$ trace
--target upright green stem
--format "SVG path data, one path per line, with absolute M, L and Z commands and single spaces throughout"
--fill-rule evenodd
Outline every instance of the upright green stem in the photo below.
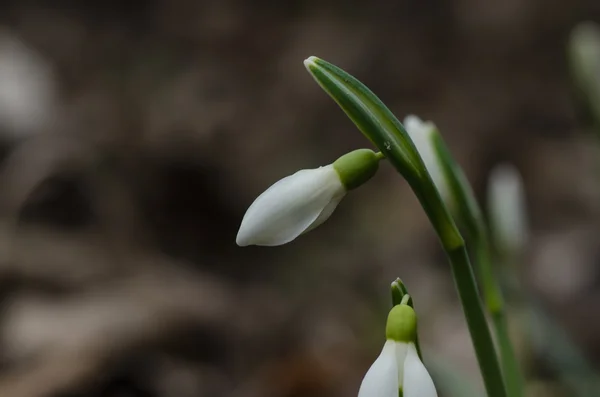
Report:
M 500 354 L 502 369 L 506 383 L 507 390 L 509 397 L 522 397 L 524 393 L 524 381 L 516 355 L 510 337 L 504 299 L 497 278 L 494 274 L 492 263 L 490 246 L 485 229 L 480 229 L 477 236 L 473 238 L 475 246 L 478 267 L 485 303 L 490 314 L 497 339 Z
M 467 323 L 478 362 L 488 397 L 514 397 L 507 393 L 506 387 L 492 336 L 489 327 L 478 288 L 477 283 L 464 241 L 448 210 L 444 204 L 433 182 L 417 186 L 411 185 L 424 208 L 439 237 L 443 247 L 449 259 L 453 276 Z M 394 164 L 393 158 L 389 158 L 390 162 Z M 426 178 L 432 179 L 427 174 Z
M 487 310 L 491 317 L 499 348 L 503 373 L 509 397 L 522 397 L 524 392 L 524 381 L 514 349 L 510 339 L 504 301 L 500 285 L 493 268 L 491 248 L 488 232 L 481 210 L 470 185 L 463 172 L 450 153 L 440 135 L 436 135 L 435 145 L 444 167 L 445 174 L 454 198 L 457 216 L 467 232 L 467 240 L 473 244 L 476 257 L 476 265 Z
M 465 246 L 461 246 L 447 252 L 456 286 L 468 325 L 488 397 L 496 397 L 507 396 L 504 382 L 491 335 L 478 291 L 475 278 Z

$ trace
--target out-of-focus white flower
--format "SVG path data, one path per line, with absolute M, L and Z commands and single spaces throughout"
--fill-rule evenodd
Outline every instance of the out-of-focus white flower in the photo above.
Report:
M 443 166 L 435 148 L 435 135 L 439 133 L 434 123 L 430 121 L 425 122 L 415 115 L 408 115 L 404 120 L 404 126 L 406 130 L 418 151 L 441 197 L 447 205 L 451 206 L 451 194 L 449 185 L 444 172 Z
M 302 170 L 277 182 L 260 195 L 248 209 L 243 219 L 235 242 L 240 246 L 254 245 L 275 246 L 290 242 L 302 234 L 318 226 L 327 220 L 348 191 L 361 185 L 373 176 L 377 170 L 381 156 L 367 149 L 360 149 L 340 157 L 335 163 L 315 169 Z
M 386 328 L 387 340 L 380 355 L 369 369 L 362 382 L 359 392 L 357 397 L 396 397 L 400 396 L 407 397 L 437 397 L 437 393 L 431 377 L 420 359 L 414 342 L 416 335 L 416 316 L 413 309 L 406 305 L 397 305 L 392 310 L 388 318 L 388 324 Z
M 4 132 L 15 137 L 19 137 L 37 132 L 47 124 L 53 112 L 55 96 L 55 86 L 48 63 L 37 53 L 8 32 L 0 30 L 0 126 L 4 128 Z
M 499 248 L 504 252 L 512 255 L 519 254 L 523 248 L 527 243 L 528 232 L 525 197 L 522 179 L 518 171 L 514 166 L 507 164 L 503 164 L 494 168 L 490 174 L 488 186 L 488 193 L 490 220 L 493 234 Z

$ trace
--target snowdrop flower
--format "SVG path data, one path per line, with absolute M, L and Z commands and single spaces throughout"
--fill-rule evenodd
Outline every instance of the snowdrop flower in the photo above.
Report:
M 52 118 L 56 90 L 50 66 L 43 57 L 8 31 L 0 30 L 0 88 L 0 128 L 6 137 L 14 139 L 28 136 L 42 129 Z
M 526 244 L 527 236 L 527 226 L 525 196 L 522 179 L 517 169 L 513 165 L 503 164 L 493 169 L 489 177 L 488 194 L 490 217 L 490 221 L 493 233 L 499 248 L 504 252 L 510 254 L 518 254 Z
M 430 121 L 425 122 L 415 115 L 408 115 L 404 120 L 403 124 L 421 157 L 441 197 L 448 206 L 451 202 L 451 193 L 449 185 L 445 175 L 443 166 L 437 153 L 435 147 L 435 135 L 439 133 L 434 123 Z
M 240 246 L 254 245 L 275 246 L 290 242 L 302 234 L 317 227 L 328 219 L 347 192 L 363 184 L 375 174 L 382 155 L 367 149 L 359 149 L 342 156 L 332 164 L 315 169 L 301 170 L 277 182 L 260 195 L 248 209 L 243 219 L 235 242 Z
M 402 304 L 394 307 L 389 314 L 386 329 L 386 336 L 387 340 L 380 355 L 369 369 L 363 380 L 357 397 L 437 397 L 437 393 L 432 379 L 419 357 L 415 344 L 417 323 L 416 314 L 410 306 Z

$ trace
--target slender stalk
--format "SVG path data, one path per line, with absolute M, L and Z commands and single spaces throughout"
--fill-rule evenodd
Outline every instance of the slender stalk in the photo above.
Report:
M 432 182 L 415 186 L 408 180 L 427 214 L 438 235 L 449 260 L 455 284 L 465 316 L 480 369 L 488 397 L 514 397 L 508 394 L 492 336 L 490 331 L 474 273 L 464 241 L 454 221 L 442 200 L 428 173 L 426 177 Z M 390 163 L 394 164 L 393 158 L 389 157 Z M 493 276 L 489 280 L 494 281 Z
M 514 397 L 523 396 L 524 390 L 524 381 L 514 349 L 510 339 L 507 318 L 502 310 L 502 312 L 492 314 L 492 319 L 498 341 L 500 351 L 502 368 L 504 376 L 506 382 L 507 392 L 509 396 Z
M 464 196 L 469 196 L 470 205 L 463 207 L 464 214 L 460 217 L 465 221 L 468 232 L 468 239 L 472 241 L 476 257 L 476 266 L 486 307 L 491 319 L 497 340 L 503 374 L 506 384 L 507 392 L 510 397 L 522 397 L 524 393 L 524 378 L 510 338 L 505 302 L 497 275 L 494 270 L 488 234 L 483 218 L 469 186 L 463 189 Z
M 463 246 L 447 252 L 456 286 L 465 315 L 486 389 L 488 397 L 498 397 L 507 395 L 491 334 L 487 322 L 477 288 L 475 279 L 467 252 L 465 247 Z
M 509 397 L 522 397 L 524 393 L 524 381 L 516 355 L 510 338 L 504 300 L 498 279 L 494 271 L 491 248 L 488 232 L 481 210 L 471 187 L 462 170 L 452 156 L 439 134 L 435 138 L 435 147 L 443 164 L 443 168 L 455 201 L 457 217 L 466 231 L 467 239 L 473 246 L 477 260 L 475 261 L 486 308 L 491 318 L 497 340 L 500 353 L 501 365 Z
M 492 263 L 490 246 L 486 230 L 480 227 L 478 234 L 474 239 L 477 261 L 476 261 L 484 297 L 485 304 L 490 315 L 497 339 L 503 373 L 506 384 L 507 392 L 510 397 L 522 397 L 524 394 L 524 380 L 510 337 L 504 299 L 497 278 L 494 274 Z

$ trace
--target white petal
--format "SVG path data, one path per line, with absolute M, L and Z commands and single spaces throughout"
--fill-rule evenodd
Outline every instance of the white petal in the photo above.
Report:
M 436 130 L 435 125 L 431 122 L 425 122 L 415 115 L 408 115 L 405 119 L 403 124 L 416 147 L 440 195 L 445 202 L 449 205 L 450 191 L 443 170 L 439 161 L 438 156 L 433 145 L 433 135 Z
M 239 246 L 254 245 L 274 246 L 284 244 L 293 240 L 308 229 L 320 216 L 332 201 L 339 202 L 346 191 L 332 165 L 316 169 L 302 170 L 277 182 L 259 196 L 248 209 L 242 221 L 236 240 Z M 326 217 L 321 222 L 325 221 Z
M 408 349 L 404 365 L 403 397 L 437 397 L 437 393 L 432 379 L 419 357 L 415 347 L 413 343 L 409 343 Z
M 398 374 L 398 367 L 396 357 L 396 342 L 392 341 L 387 341 L 384 346 L 382 352 L 367 372 L 363 380 L 359 390 L 358 397 L 398 397 L 399 393 Z
M 332 214 L 337 207 L 337 206 L 344 197 L 346 193 L 345 189 L 332 198 L 330 202 L 326 206 L 319 215 L 307 229 L 302 233 L 305 233 L 317 227 L 326 221 Z

